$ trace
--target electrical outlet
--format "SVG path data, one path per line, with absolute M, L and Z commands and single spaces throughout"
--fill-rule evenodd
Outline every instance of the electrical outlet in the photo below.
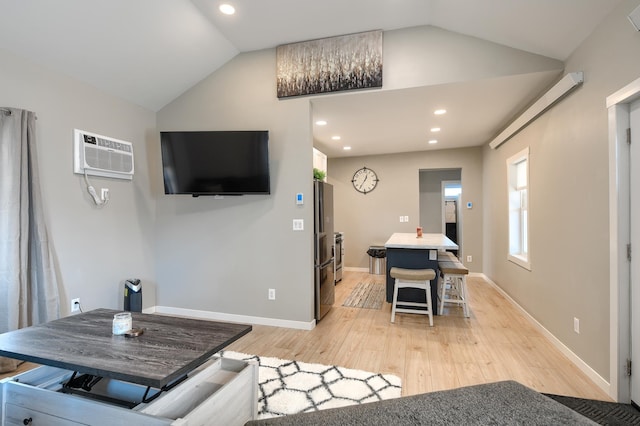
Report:
M 471 263 L 473 260 L 472 255 L 467 255 L 466 260 L 467 262 Z
M 404 222 L 404 216 L 399 216 L 399 222 L 402 223 Z
M 575 317 L 574 318 L 574 332 L 578 334 L 580 333 L 579 328 L 579 319 Z
M 404 216 L 404 222 L 409 222 L 409 216 Z
M 80 311 L 80 298 L 75 298 L 71 300 L 71 309 L 70 309 L 72 313 Z
M 275 300 L 276 298 L 275 289 L 269 289 L 268 292 L 268 299 L 271 300 Z

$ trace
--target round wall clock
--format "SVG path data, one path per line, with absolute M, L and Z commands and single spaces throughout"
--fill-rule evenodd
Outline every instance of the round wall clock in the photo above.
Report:
M 366 194 L 374 189 L 377 185 L 379 180 L 376 174 L 372 169 L 368 169 L 367 167 L 363 167 L 355 172 L 353 176 L 352 183 L 355 189 L 359 192 Z

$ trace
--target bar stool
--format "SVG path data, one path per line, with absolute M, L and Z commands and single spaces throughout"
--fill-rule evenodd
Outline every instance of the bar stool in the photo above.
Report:
M 438 266 L 440 271 L 438 295 L 440 300 L 439 313 L 443 313 L 445 303 L 457 304 L 463 306 L 464 317 L 470 317 L 469 312 L 466 287 L 466 278 L 468 274 L 468 269 L 463 264 L 458 261 L 443 260 L 438 262 Z
M 391 318 L 391 322 L 395 323 L 395 316 L 396 312 L 403 313 L 425 314 L 429 316 L 429 325 L 433 327 L 433 314 L 431 294 L 431 288 L 430 281 L 437 277 L 433 269 L 409 269 L 392 267 L 390 271 L 390 276 L 395 279 Z M 399 288 L 410 288 L 421 289 L 425 291 L 426 303 L 397 301 Z M 398 304 L 407 307 L 403 308 L 396 307 Z M 409 306 L 417 308 L 427 308 L 425 309 L 415 309 L 409 308 Z
M 439 262 L 446 261 L 457 262 L 458 258 L 452 253 L 447 251 L 438 251 L 437 256 L 438 263 Z
M 438 263 L 439 267 L 440 272 L 443 262 L 459 262 L 459 259 L 452 253 L 448 251 L 438 251 L 437 256 Z M 440 280 L 438 283 L 438 297 L 440 301 L 441 299 L 442 287 L 442 283 Z M 447 276 L 444 286 L 448 286 L 450 278 Z M 441 277 L 441 271 L 439 275 Z

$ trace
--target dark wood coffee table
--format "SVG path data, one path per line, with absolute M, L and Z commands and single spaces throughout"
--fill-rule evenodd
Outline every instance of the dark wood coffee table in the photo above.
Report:
M 144 333 L 138 337 L 112 336 L 112 318 L 119 310 L 99 309 L 46 323 L 6 333 L 0 335 L 0 355 L 95 376 L 114 379 L 160 389 L 182 377 L 206 361 L 213 355 L 252 330 L 251 325 L 246 325 L 151 314 L 132 313 L 133 327 L 143 329 Z

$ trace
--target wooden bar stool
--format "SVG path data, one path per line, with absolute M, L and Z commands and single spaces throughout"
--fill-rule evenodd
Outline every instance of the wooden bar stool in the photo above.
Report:
M 458 261 L 458 259 L 453 253 L 446 251 L 438 251 L 437 256 L 438 263 L 439 262 L 444 261 L 450 261 L 454 262 Z
M 390 271 L 390 276 L 395 279 L 391 317 L 391 322 L 395 323 L 395 316 L 396 312 L 401 313 L 425 314 L 429 316 L 429 325 L 433 327 L 433 314 L 431 294 L 431 288 L 430 281 L 437 277 L 434 269 L 409 269 L 392 267 Z M 397 301 L 399 288 L 412 288 L 425 290 L 426 303 Z M 425 308 L 427 309 L 413 309 L 408 307 Z M 406 306 L 403 308 L 396 307 L 397 305 Z
M 462 305 L 465 318 L 470 316 L 468 306 L 466 286 L 466 278 L 468 274 L 468 270 L 461 262 L 452 260 L 440 260 L 438 266 L 440 271 L 438 295 L 440 302 L 439 311 L 442 315 L 445 303 L 449 303 Z
M 446 261 L 453 262 L 459 262 L 459 259 L 452 252 L 446 251 L 438 251 L 437 256 L 439 271 L 443 261 L 444 262 Z M 442 285 L 439 281 L 437 289 L 438 296 L 438 300 L 442 300 L 440 298 Z M 445 285 L 449 285 L 449 276 L 445 281 Z M 441 273 L 438 275 L 441 276 Z

